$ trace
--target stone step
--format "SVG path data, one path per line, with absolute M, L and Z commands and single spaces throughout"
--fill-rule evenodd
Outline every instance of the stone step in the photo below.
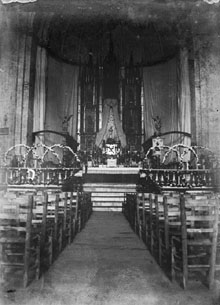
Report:
M 91 197 L 93 204 L 93 210 L 96 211 L 121 211 L 122 209 L 122 203 L 124 202 L 124 198 L 126 193 L 135 192 L 136 190 L 136 184 L 132 184 L 112 183 L 85 183 L 83 186 L 84 191 L 91 192 Z
M 86 183 L 82 186 L 85 187 L 96 187 L 107 188 L 105 187 L 110 188 L 116 188 L 114 189 L 123 188 L 136 188 L 136 184 L 129 184 L 113 183 Z
M 109 187 L 109 188 L 93 187 L 84 187 L 84 191 L 87 192 L 91 192 L 108 193 L 118 192 L 121 193 L 127 193 L 134 192 L 137 190 L 134 188 L 117 188 L 119 189 L 114 188 L 114 189 Z
M 112 206 L 113 207 L 120 207 L 122 206 L 122 202 L 112 202 L 108 201 L 110 202 L 93 202 L 93 207 L 103 206 L 104 207 Z
M 105 196 L 112 197 L 124 197 L 124 194 L 126 193 L 122 192 L 92 192 L 92 196 L 95 197 L 107 197 Z
M 138 167 L 108 167 L 105 166 L 101 167 L 88 167 L 87 170 L 87 174 L 102 174 L 100 175 L 107 174 L 138 174 L 140 170 L 140 168 Z
M 122 210 L 122 208 L 120 207 L 93 207 L 93 211 L 100 212 L 121 212 Z
M 92 202 L 122 202 L 124 201 L 124 197 L 114 197 L 116 198 L 112 197 L 106 197 L 108 196 L 104 197 L 93 197 L 93 194 L 92 197 Z

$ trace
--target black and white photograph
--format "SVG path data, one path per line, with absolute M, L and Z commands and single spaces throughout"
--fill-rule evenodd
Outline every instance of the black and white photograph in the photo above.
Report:
M 220 305 L 220 0 L 0 0 L 0 305 Z

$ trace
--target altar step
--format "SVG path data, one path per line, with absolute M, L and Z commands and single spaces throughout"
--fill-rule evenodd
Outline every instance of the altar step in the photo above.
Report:
M 127 193 L 132 193 L 136 191 L 136 184 L 132 184 L 100 183 L 85 183 L 83 186 L 84 191 L 89 192 L 91 192 L 91 196 L 93 204 L 93 210 L 96 211 L 121 211 L 122 209 L 122 204 L 124 201 L 126 192 Z

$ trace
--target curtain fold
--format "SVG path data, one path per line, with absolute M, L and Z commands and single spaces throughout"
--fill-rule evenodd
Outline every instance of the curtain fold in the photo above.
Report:
M 161 133 L 176 131 L 186 132 L 190 133 L 190 95 L 189 82 L 188 59 L 186 50 L 181 50 L 179 58 L 175 58 L 163 64 L 150 67 L 144 67 L 143 72 L 144 98 L 144 118 L 146 139 L 152 137 L 156 132 L 153 118 L 158 116 L 161 120 Z M 165 145 L 171 146 L 178 143 L 186 144 L 190 145 L 190 138 L 184 136 L 179 134 L 171 134 L 162 136 Z
M 188 57 L 188 53 L 187 49 L 184 48 L 180 50 L 180 88 L 179 109 L 179 113 L 180 111 L 179 119 L 180 123 L 179 124 L 180 131 L 191 133 L 191 100 L 190 91 L 189 74 Z M 190 146 L 191 144 L 191 138 L 187 137 L 183 137 L 182 142 L 184 144 Z
M 177 86 L 177 62 L 176 58 L 164 63 L 156 66 L 148 67 L 143 68 L 144 99 L 144 111 L 145 133 L 147 139 L 151 137 L 156 132 L 153 119 L 157 116 L 161 119 L 162 129 L 161 127 L 161 132 L 167 132 L 171 131 L 178 130 L 178 101 L 177 97 L 178 93 Z M 175 135 L 168 135 L 164 140 L 166 145 L 172 145 Z
M 45 118 L 46 96 L 46 83 L 47 61 L 47 53 L 45 49 L 40 47 L 37 48 L 36 66 L 35 83 L 34 99 L 33 120 L 33 132 L 38 132 L 36 131 L 44 130 L 45 124 Z M 44 134 L 40 135 L 37 135 L 35 142 L 36 144 L 39 143 L 43 143 L 44 141 Z
M 71 136 L 76 139 L 77 131 L 77 110 L 78 88 L 78 84 L 79 70 L 78 66 L 73 66 L 57 60 L 49 56 L 48 59 L 48 70 L 47 93 L 46 112 L 45 129 L 47 129 L 59 132 L 64 132 L 68 131 Z M 45 144 L 51 145 L 57 143 L 62 143 L 64 139 L 60 136 L 55 134 L 45 134 Z

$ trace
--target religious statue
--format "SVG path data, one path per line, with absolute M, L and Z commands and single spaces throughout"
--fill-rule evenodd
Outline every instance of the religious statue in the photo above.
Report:
M 8 118 L 7 114 L 5 114 L 4 117 L 4 127 L 6 127 L 7 126 Z
M 66 115 L 65 115 L 63 120 L 62 123 L 62 128 L 64 132 L 67 132 L 68 130 L 69 122 L 71 118 L 72 116 L 73 118 L 73 114 L 72 114 L 68 116 Z
M 158 136 L 161 134 L 161 119 L 158 115 L 154 118 L 152 118 L 154 123 L 155 135 Z
M 111 138 L 112 140 L 113 136 L 113 126 L 110 126 L 109 130 L 108 131 L 109 138 Z
M 116 99 L 107 99 L 104 101 L 103 114 L 103 125 L 100 131 L 97 133 L 96 138 L 96 146 L 99 147 L 102 145 L 104 139 L 106 144 L 108 142 L 115 143 L 119 141 L 120 141 L 122 147 L 126 147 L 126 138 L 122 128 L 118 112 L 118 103 Z

